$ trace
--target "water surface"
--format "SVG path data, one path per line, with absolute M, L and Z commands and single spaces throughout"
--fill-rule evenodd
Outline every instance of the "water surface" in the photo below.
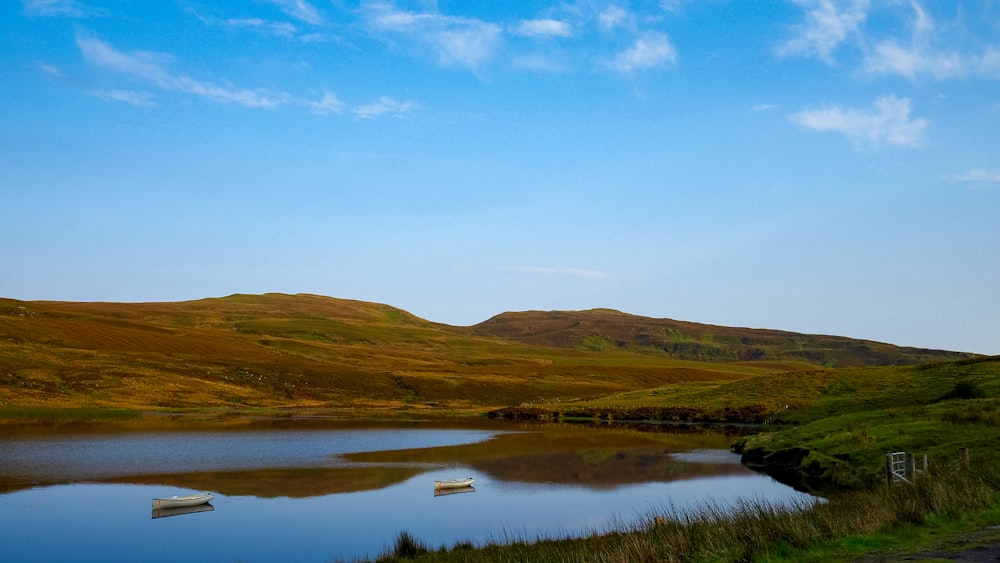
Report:
M 426 425 L 372 425 L 365 428 L 335 425 L 227 430 L 104 433 L 62 432 L 0 433 L 0 491 L 0 526 L 6 538 L 0 544 L 0 561 L 326 561 L 378 555 L 404 530 L 435 547 L 468 540 L 479 544 L 511 538 L 576 536 L 646 522 L 652 515 L 752 497 L 778 503 L 800 502 L 808 497 L 742 467 L 725 448 L 731 438 L 719 433 L 656 434 L 619 429 L 590 429 L 562 425 L 526 426 L 433 427 Z M 219 493 L 208 511 L 159 518 L 151 509 L 151 498 L 187 493 L 204 489 Z M 432 480 L 468 476 L 477 478 L 473 491 L 434 496 Z

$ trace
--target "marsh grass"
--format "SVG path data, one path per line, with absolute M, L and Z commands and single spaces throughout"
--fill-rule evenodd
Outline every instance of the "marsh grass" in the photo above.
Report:
M 744 500 L 733 505 L 715 504 L 673 515 L 651 514 L 645 524 L 629 526 L 622 524 L 610 532 L 581 538 L 529 541 L 512 536 L 472 549 L 466 541 L 450 549 L 415 551 L 409 549 L 387 552 L 376 560 L 381 563 L 400 561 L 451 562 L 557 561 L 644 562 L 709 562 L 844 559 L 871 549 L 895 544 L 900 536 L 919 536 L 913 531 L 931 520 L 937 522 L 953 520 L 1000 505 L 998 491 L 985 480 L 969 472 L 958 472 L 921 480 L 916 485 L 886 486 L 843 494 L 833 498 L 779 506 L 760 500 Z M 397 541 L 397 545 L 407 546 L 418 541 L 408 534 Z

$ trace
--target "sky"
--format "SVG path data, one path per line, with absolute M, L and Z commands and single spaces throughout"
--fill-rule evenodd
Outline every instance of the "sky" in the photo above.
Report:
M 177 301 L 242 293 L 309 293 L 390 304 L 432 321 L 465 326 L 507 311 L 611 308 L 638 315 L 714 324 L 844 336 L 912 346 L 1000 355 L 1000 3 L 995 0 L 671 0 L 459 1 L 224 0 L 18 0 L 0 4 L 0 296 L 22 300 Z

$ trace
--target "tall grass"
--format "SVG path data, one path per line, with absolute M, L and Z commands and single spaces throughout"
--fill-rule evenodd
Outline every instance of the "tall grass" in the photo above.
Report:
M 964 514 L 981 511 L 998 502 L 997 489 L 969 471 L 920 480 L 916 485 L 882 486 L 869 490 L 846 493 L 826 501 L 818 500 L 790 506 L 779 506 L 760 500 L 743 501 L 735 505 L 712 505 L 670 517 L 651 515 L 648 524 L 579 539 L 544 540 L 533 542 L 518 540 L 487 544 L 477 549 L 469 549 L 468 543 L 458 544 L 452 550 L 418 551 L 404 549 L 387 552 L 376 560 L 381 563 L 400 561 L 456 561 L 471 562 L 538 561 L 596 561 L 609 563 L 678 562 L 729 562 L 763 560 L 784 553 L 809 550 L 813 546 L 839 541 L 849 537 L 890 531 L 899 526 L 919 525 L 929 518 L 958 518 Z M 407 534 L 397 542 L 397 546 L 411 547 L 416 541 Z

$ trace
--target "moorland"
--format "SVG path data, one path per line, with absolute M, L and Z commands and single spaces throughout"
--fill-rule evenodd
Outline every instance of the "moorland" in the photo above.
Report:
M 81 303 L 0 299 L 0 424 L 37 424 L 75 418 L 110 419 L 174 411 L 224 417 L 233 414 L 415 417 L 491 416 L 516 419 L 758 424 L 757 431 L 733 445 L 745 463 L 795 487 L 833 499 L 856 493 L 856 514 L 871 514 L 871 501 L 896 509 L 884 520 L 835 532 L 816 524 L 814 536 L 771 531 L 751 560 L 784 545 L 793 551 L 809 545 L 934 521 L 957 521 L 984 510 L 997 514 L 999 481 L 994 470 L 1000 460 L 1000 358 L 952 351 L 920 349 L 841 337 L 710 325 L 637 316 L 608 309 L 503 313 L 474 326 L 456 327 L 425 320 L 392 306 L 311 295 L 242 295 L 173 303 Z M 914 498 L 871 500 L 884 481 L 884 455 L 895 450 L 928 455 L 927 475 L 972 474 L 975 484 L 964 481 L 945 492 L 924 488 Z M 585 544 L 547 549 L 592 551 L 599 546 Z M 955 491 L 976 491 L 975 502 L 965 503 Z M 636 532 L 646 539 L 666 533 L 660 528 Z M 849 502 L 830 502 L 827 511 L 853 505 Z M 750 516 L 759 520 L 769 510 L 760 508 Z

